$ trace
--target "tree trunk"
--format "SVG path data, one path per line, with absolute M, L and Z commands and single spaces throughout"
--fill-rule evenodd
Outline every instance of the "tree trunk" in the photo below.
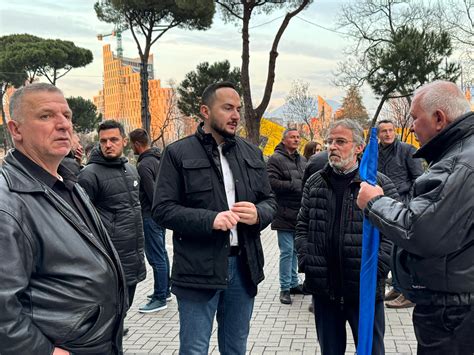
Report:
M 2 85 L 2 87 L 0 93 L 0 106 L 2 118 L 2 123 L 4 128 L 3 132 L 3 136 L 2 143 L 4 146 L 5 153 L 9 148 L 13 147 L 13 143 L 8 129 L 7 124 L 6 117 L 4 109 L 3 101 L 5 93 L 8 87 L 8 85 Z
M 141 103 L 141 114 L 142 128 L 148 132 L 149 136 L 151 133 L 151 118 L 149 110 L 148 82 L 148 72 L 147 68 L 148 62 L 148 54 L 149 50 L 145 50 L 145 55 L 141 56 L 140 79 Z

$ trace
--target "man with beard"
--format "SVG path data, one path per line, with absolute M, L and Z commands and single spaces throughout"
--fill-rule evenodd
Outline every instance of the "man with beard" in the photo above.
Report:
M 79 182 L 88 194 L 92 202 L 96 207 L 115 247 L 119 255 L 125 274 L 128 292 L 128 303 L 130 308 L 133 302 L 137 283 L 145 279 L 146 273 L 144 258 L 144 239 L 143 226 L 139 196 L 139 178 L 136 168 L 129 164 L 127 159 L 122 156 L 127 140 L 122 124 L 113 120 L 106 120 L 98 126 L 99 146 L 93 149 L 86 167 L 82 169 L 79 175 Z M 124 333 L 129 330 L 125 328 Z
M 330 125 L 327 140 L 329 163 L 310 177 L 304 187 L 302 200 L 296 228 L 296 243 L 300 271 L 305 273 L 304 289 L 313 294 L 313 299 L 317 336 L 323 355 L 344 355 L 346 346 L 346 321 L 350 325 L 355 343 L 358 339 L 359 302 L 360 275 L 362 248 L 363 214 L 356 204 L 356 197 L 361 183 L 357 156 L 363 151 L 364 145 L 363 129 L 355 120 L 344 119 L 335 121 Z M 391 244 L 381 235 L 377 276 L 377 286 L 372 354 L 384 354 L 384 309 L 383 300 L 385 285 L 385 279 L 389 270 Z M 399 198 L 396 189 L 387 177 L 379 173 L 377 179 L 387 195 Z
M 415 91 L 410 110 L 413 121 L 411 128 L 422 146 L 414 156 L 418 158 L 425 158 L 429 165 L 427 171 L 415 181 L 413 198 L 405 205 L 385 196 L 380 187 L 362 184 L 357 201 L 372 223 L 395 244 L 394 253 L 393 275 L 404 294 L 416 304 L 413 313 L 413 323 L 418 345 L 418 354 L 474 354 L 474 226 L 473 222 L 474 200 L 474 113 L 470 110 L 469 103 L 455 83 L 444 81 L 436 81 L 421 87 Z
M 272 221 L 276 206 L 269 183 L 261 150 L 235 135 L 240 118 L 241 100 L 233 84 L 226 82 L 209 85 L 203 92 L 200 112 L 203 119 L 195 134 L 168 145 L 163 154 L 155 190 L 152 214 L 158 224 L 173 231 L 174 253 L 172 271 L 172 291 L 177 297 L 180 322 L 180 354 L 207 354 L 215 314 L 218 322 L 218 343 L 220 353 L 245 354 L 251 318 L 257 286 L 264 278 L 263 270 L 264 258 L 259 232 Z

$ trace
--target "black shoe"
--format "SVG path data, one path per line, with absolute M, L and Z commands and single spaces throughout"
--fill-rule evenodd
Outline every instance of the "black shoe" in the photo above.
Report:
M 292 303 L 290 295 L 290 291 L 281 291 L 280 294 L 280 302 L 283 304 L 290 304 Z
M 129 332 L 129 328 L 123 328 L 123 336 L 125 337 Z
M 298 285 L 298 286 L 291 288 L 290 289 L 289 293 L 293 295 L 300 294 L 302 295 L 307 294 L 303 291 L 303 287 L 302 285 Z
M 309 312 L 310 312 L 314 314 L 314 308 L 313 303 L 311 303 L 308 308 Z

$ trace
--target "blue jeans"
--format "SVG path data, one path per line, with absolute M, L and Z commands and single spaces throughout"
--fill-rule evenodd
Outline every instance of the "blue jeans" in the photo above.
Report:
M 254 302 L 254 297 L 250 297 L 245 287 L 245 282 L 240 259 L 236 257 L 229 257 L 228 270 L 228 288 L 224 290 L 218 290 L 209 301 L 197 301 L 177 296 L 180 325 L 179 335 L 180 339 L 179 355 L 203 355 L 208 354 L 209 343 L 212 330 L 214 316 L 216 315 L 218 326 L 218 340 L 219 352 L 224 355 L 231 354 L 245 355 Z
M 294 287 L 298 287 L 297 262 L 297 256 L 294 241 L 295 232 L 282 231 L 278 230 L 277 232 L 278 238 L 278 243 L 280 251 L 279 272 L 280 285 L 281 291 L 287 291 Z
M 147 259 L 153 270 L 154 280 L 154 286 L 153 299 L 165 300 L 169 291 L 169 277 L 170 267 L 168 255 L 166 250 L 165 235 L 166 229 L 160 226 L 150 217 L 143 218 L 145 242 L 145 252 Z

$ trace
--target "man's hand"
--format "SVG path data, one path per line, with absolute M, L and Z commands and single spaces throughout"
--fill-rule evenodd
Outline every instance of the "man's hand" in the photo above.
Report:
M 76 160 L 79 164 L 80 165 L 82 165 L 83 150 L 82 146 L 79 145 L 74 151 L 74 156 Z
M 371 199 L 377 196 L 384 195 L 383 189 L 379 186 L 377 185 L 373 186 L 365 182 L 361 182 L 359 193 L 357 199 L 357 204 L 359 208 L 363 210 Z
M 254 204 L 250 202 L 245 201 L 241 201 L 236 203 L 232 206 L 231 211 L 238 215 L 239 219 L 240 217 L 240 222 L 249 225 L 253 225 L 257 224 L 258 220 L 258 215 L 257 210 Z
M 70 355 L 69 351 L 56 347 L 55 347 L 53 352 L 52 355 Z
M 213 229 L 218 230 L 226 231 L 231 229 L 236 226 L 240 219 L 240 218 L 237 214 L 232 211 L 225 211 L 218 213 L 213 223 Z

